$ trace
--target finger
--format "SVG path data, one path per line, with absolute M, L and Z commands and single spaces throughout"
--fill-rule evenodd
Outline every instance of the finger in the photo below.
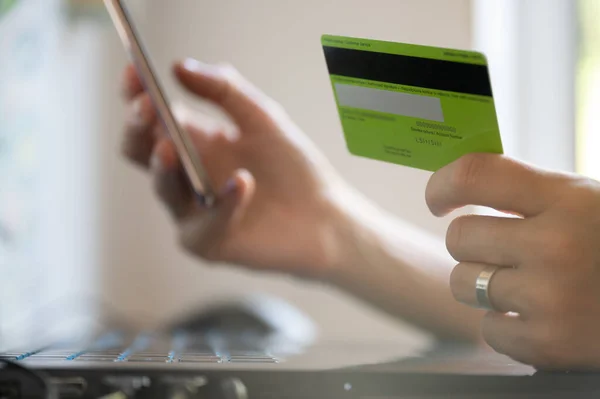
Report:
M 527 364 L 534 364 L 536 355 L 532 343 L 531 332 L 526 323 L 517 315 L 488 312 L 482 320 L 482 335 L 487 344 L 499 353 L 506 355 L 520 362 Z
M 122 90 L 122 95 L 124 99 L 128 101 L 132 99 L 137 96 L 144 90 L 143 85 L 135 68 L 133 64 L 129 64 L 125 69 L 123 73 L 121 86 Z
M 228 232 L 234 228 L 244 214 L 254 194 L 255 188 L 255 180 L 247 170 L 238 170 L 226 185 L 218 199 L 217 206 L 210 209 L 199 208 L 188 218 L 184 219 L 181 224 L 180 237 L 182 245 L 188 250 L 209 260 L 228 261 L 223 247 Z
M 154 134 L 154 127 L 156 123 L 156 113 L 149 96 L 143 92 L 133 99 L 129 108 L 123 139 L 122 146 L 123 152 L 127 158 L 134 162 L 144 166 L 148 166 L 150 156 L 157 139 Z
M 527 301 L 523 298 L 524 286 L 520 278 L 517 270 L 510 268 L 499 267 L 490 280 L 488 288 L 488 295 L 491 303 L 495 310 L 502 313 L 511 312 L 516 312 L 520 314 L 526 314 Z M 450 285 L 453 295 L 457 301 L 473 307 L 479 307 L 476 295 L 476 281 L 481 272 L 485 269 L 489 267 L 489 265 L 477 263 L 460 262 L 453 270 L 450 277 Z
M 503 217 L 472 215 L 457 217 L 450 223 L 446 236 L 446 245 L 449 252 L 455 260 L 460 261 L 477 262 L 505 266 L 518 266 L 529 249 L 528 243 L 532 236 L 527 228 L 527 221 L 522 219 Z
M 195 60 L 188 59 L 183 63 L 176 64 L 174 71 L 177 77 L 184 87 L 193 93 L 214 103 L 223 108 L 235 121 L 240 127 L 259 126 L 269 121 L 269 116 L 266 110 L 267 104 L 271 105 L 272 101 L 255 87 L 247 81 L 231 68 L 208 65 Z
M 154 177 L 154 187 L 157 194 L 177 220 L 187 217 L 194 208 L 194 197 L 187 178 L 181 166 L 179 155 L 172 141 L 168 136 L 161 134 L 162 130 L 157 128 L 155 135 L 158 142 L 154 149 L 150 164 Z M 234 160 L 235 154 L 231 153 L 228 138 L 219 131 L 212 132 L 187 124 L 183 127 L 189 132 L 195 147 L 201 158 L 208 174 L 217 187 L 224 185 L 231 176 L 235 164 Z
M 426 191 L 426 201 L 432 213 L 438 216 L 444 215 L 455 209 L 468 205 L 478 205 L 515 212 L 526 217 L 537 215 L 549 207 L 555 200 L 559 194 L 556 188 L 557 180 L 554 174 L 535 169 L 525 164 L 497 154 L 468 154 L 434 173 L 428 183 Z
M 186 124 L 184 127 L 188 131 L 196 149 L 213 183 L 218 187 L 224 185 L 231 176 L 235 169 L 242 166 L 239 158 L 233 148 L 233 139 L 221 130 L 210 131 L 200 127 Z
M 194 196 L 184 172 L 180 167 L 179 158 L 173 143 L 169 139 L 163 138 L 156 146 L 151 159 L 151 169 L 154 180 L 154 188 L 157 195 L 165 205 L 171 214 L 176 220 L 180 220 L 188 216 L 195 209 Z

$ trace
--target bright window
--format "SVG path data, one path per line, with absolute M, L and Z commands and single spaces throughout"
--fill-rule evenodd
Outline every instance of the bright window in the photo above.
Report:
M 600 17 L 600 2 L 596 0 L 579 0 L 579 21 L 580 31 L 579 56 L 577 80 L 577 172 L 600 179 L 600 138 L 600 26 L 598 22 Z
M 473 25 L 474 47 L 485 52 L 488 56 L 494 94 L 505 151 L 509 155 L 546 168 L 570 171 L 575 169 L 575 91 L 578 39 L 577 2 L 572 0 L 504 0 L 500 1 L 482 0 L 473 0 Z M 595 0 L 583 0 L 583 2 L 593 4 L 597 10 L 599 2 Z

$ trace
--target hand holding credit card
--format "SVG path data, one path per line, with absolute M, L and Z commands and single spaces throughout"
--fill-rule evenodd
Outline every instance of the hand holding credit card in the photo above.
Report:
M 354 155 L 431 171 L 435 171 L 468 153 L 478 152 L 503 153 L 502 146 L 486 59 L 481 53 L 475 52 L 337 36 L 324 35 L 321 40 L 348 149 Z

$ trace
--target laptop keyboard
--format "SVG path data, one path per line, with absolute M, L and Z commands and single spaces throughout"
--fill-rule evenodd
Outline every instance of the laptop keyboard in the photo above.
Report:
M 277 363 L 281 360 L 263 349 L 259 350 L 238 340 L 234 341 L 218 337 L 218 339 L 197 338 L 193 340 L 177 335 L 171 338 L 155 337 L 149 334 L 141 334 L 130 339 L 125 338 L 117 334 L 112 333 L 101 337 L 80 348 L 58 344 L 32 350 L 22 350 L 0 353 L 0 359 L 4 359 L 16 361 L 26 361 L 91 362 L 166 363 Z

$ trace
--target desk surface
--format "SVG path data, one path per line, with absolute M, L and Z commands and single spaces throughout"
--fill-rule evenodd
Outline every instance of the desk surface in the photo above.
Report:
M 400 360 L 395 362 L 382 363 L 362 366 L 357 369 L 367 371 L 404 373 L 402 372 L 419 373 L 450 374 L 512 376 L 530 376 L 536 373 L 536 369 L 513 360 L 508 357 L 489 350 L 477 350 L 455 346 L 451 346 L 444 348 L 440 348 L 424 355 Z

